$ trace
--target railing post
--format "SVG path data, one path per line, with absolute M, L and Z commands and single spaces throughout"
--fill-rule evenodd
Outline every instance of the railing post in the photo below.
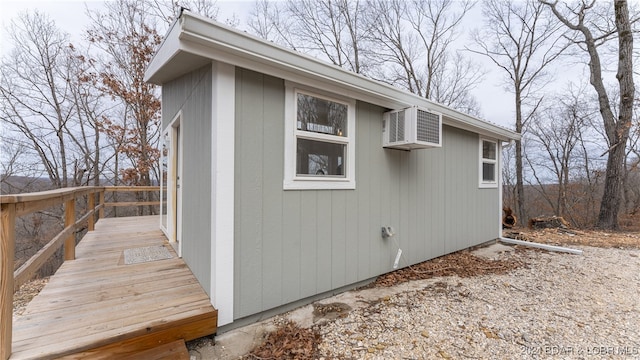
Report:
M 13 203 L 1 204 L 1 222 L 2 228 L 0 232 L 0 312 L 0 359 L 6 360 L 11 356 L 12 336 L 13 301 L 14 289 L 14 274 L 15 238 L 15 229 L 16 207 Z
M 104 218 L 104 213 L 105 195 L 105 191 L 103 190 L 99 192 L 99 203 L 100 207 L 99 212 L 99 217 L 97 218 L 101 219 Z
M 91 212 L 95 210 L 95 192 L 94 194 L 93 192 L 88 194 L 88 201 L 87 203 L 88 211 Z M 95 227 L 95 213 L 93 213 L 88 219 L 88 231 L 94 231 Z
M 75 260 L 75 231 L 65 239 L 64 248 L 64 260 Z M 75 197 L 70 200 L 66 201 L 65 206 L 65 228 L 71 225 L 75 224 Z

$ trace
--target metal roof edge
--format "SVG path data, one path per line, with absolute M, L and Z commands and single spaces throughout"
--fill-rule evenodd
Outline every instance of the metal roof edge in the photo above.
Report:
M 336 86 L 347 91 L 347 95 L 363 101 L 374 101 L 377 105 L 394 109 L 416 105 L 442 113 L 444 124 L 490 136 L 500 140 L 520 140 L 520 134 L 506 128 L 472 116 L 393 86 L 344 69 L 340 67 L 292 50 L 230 27 L 199 15 L 184 11 L 181 17 L 175 23 L 149 65 L 145 74 L 145 80 L 153 82 L 161 78 L 162 66 L 180 51 L 188 51 L 186 43 L 199 44 L 216 51 L 224 53 L 237 59 L 244 58 L 266 68 L 282 70 L 286 73 L 298 74 L 310 79 L 317 79 Z M 218 54 L 200 52 L 202 56 L 208 56 L 213 60 Z

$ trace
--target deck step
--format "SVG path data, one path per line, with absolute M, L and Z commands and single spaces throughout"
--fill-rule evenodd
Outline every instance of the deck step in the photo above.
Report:
M 184 340 L 178 340 L 149 349 L 124 357 L 120 358 L 122 360 L 136 360 L 140 359 L 153 360 L 189 360 L 190 357 Z
M 184 340 L 180 339 L 148 348 L 139 348 L 140 344 L 132 343 L 122 345 L 105 347 L 100 349 L 95 349 L 90 352 L 79 354 L 75 354 L 59 358 L 67 360 L 72 359 L 108 359 L 131 360 L 137 360 L 141 359 L 148 360 L 189 360 L 190 357 Z
M 97 347 L 55 358 L 59 360 L 70 360 L 87 359 L 98 360 L 121 359 L 146 359 L 148 357 L 136 356 L 146 351 L 150 351 L 159 347 L 163 347 L 176 341 L 188 341 L 196 338 L 210 335 L 216 331 L 217 317 L 217 310 L 213 314 L 202 316 L 197 320 L 193 319 L 188 323 L 180 325 L 175 324 L 170 328 L 159 331 L 153 331 L 145 335 L 140 336 L 113 342 L 103 346 Z M 182 359 L 179 357 L 169 357 L 166 359 Z

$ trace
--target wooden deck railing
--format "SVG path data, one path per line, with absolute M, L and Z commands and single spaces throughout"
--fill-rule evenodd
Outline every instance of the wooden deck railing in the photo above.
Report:
M 13 306 L 13 297 L 15 290 L 34 276 L 37 272 L 55 253 L 64 244 L 64 260 L 74 260 L 76 243 L 75 236 L 76 231 L 86 224 L 88 231 L 93 231 L 96 220 L 104 217 L 106 207 L 159 205 L 160 201 L 134 202 L 105 202 L 105 192 L 159 192 L 160 186 L 115 187 L 111 186 L 96 186 L 58 189 L 48 191 L 11 195 L 0 195 L 1 212 L 0 257 L 0 360 L 7 360 L 11 354 Z M 55 206 L 64 203 L 64 229 L 56 235 L 34 255 L 14 271 L 15 245 L 15 232 L 16 218 Z M 86 212 L 77 219 L 76 214 L 76 202 L 80 199 L 86 200 Z M 96 206 L 96 195 L 98 199 Z

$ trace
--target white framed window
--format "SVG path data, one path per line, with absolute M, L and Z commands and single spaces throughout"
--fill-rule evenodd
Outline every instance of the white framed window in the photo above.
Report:
M 285 100 L 285 171 L 283 185 L 284 190 L 325 189 L 355 189 L 355 100 L 342 98 L 338 96 L 315 89 L 287 82 Z
M 494 188 L 498 186 L 498 145 L 497 141 L 481 138 L 480 137 L 479 146 L 479 152 L 480 156 L 479 167 L 479 186 L 482 188 Z

